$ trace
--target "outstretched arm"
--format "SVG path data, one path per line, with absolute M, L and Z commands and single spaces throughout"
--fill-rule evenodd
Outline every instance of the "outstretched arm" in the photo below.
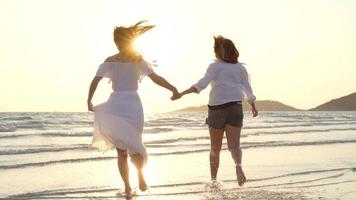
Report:
M 198 92 L 197 88 L 193 87 L 190 88 L 182 92 L 181 93 L 182 96 L 187 94 L 194 93 L 198 93 Z
M 209 66 L 203 78 L 201 78 L 198 82 L 188 89 L 184 91 L 176 98 L 172 98 L 172 100 L 174 100 L 178 99 L 184 95 L 192 93 L 198 93 L 207 87 L 214 78 L 215 78 L 216 74 L 216 70 L 214 67 L 214 65 L 209 65 Z
M 180 93 L 180 95 L 175 98 L 172 98 L 172 100 L 174 100 L 178 99 L 183 96 L 187 94 L 194 93 L 198 93 L 198 92 L 197 88 L 193 87 L 190 88 Z
M 176 98 L 180 95 L 177 89 L 167 81 L 167 80 L 160 76 L 155 73 L 152 73 L 148 75 L 151 80 L 158 85 L 167 89 L 171 91 L 173 94 L 171 98 L 171 99 L 175 99 Z
M 87 102 L 88 110 L 89 111 L 93 111 L 93 104 L 91 102 L 94 94 L 96 90 L 97 86 L 99 82 L 102 78 L 103 77 L 95 76 L 92 81 L 90 85 L 88 96 Z

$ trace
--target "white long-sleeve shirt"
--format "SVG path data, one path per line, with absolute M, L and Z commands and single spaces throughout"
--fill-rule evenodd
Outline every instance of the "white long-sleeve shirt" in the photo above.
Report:
M 217 60 L 210 64 L 203 78 L 200 79 L 197 83 L 192 86 L 197 89 L 198 93 L 205 88 L 211 83 L 211 89 L 209 97 L 209 105 L 219 105 L 230 102 L 237 101 L 247 100 L 251 105 L 256 99 L 253 93 L 249 80 L 248 73 L 244 66 L 240 63 L 234 64 L 225 62 L 221 60 Z

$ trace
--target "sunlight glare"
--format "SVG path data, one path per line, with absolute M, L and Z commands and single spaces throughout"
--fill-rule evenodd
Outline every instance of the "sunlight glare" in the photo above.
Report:
M 179 51 L 183 51 L 183 46 L 181 39 L 176 31 L 172 31 L 171 27 L 166 27 L 157 25 L 155 28 L 142 35 L 135 40 L 134 47 L 138 52 L 142 54 L 145 59 L 149 62 L 158 61 L 158 65 L 163 64 L 161 65 L 166 65 L 172 61 L 177 59 L 175 53 Z M 173 41 L 172 38 L 176 38 Z

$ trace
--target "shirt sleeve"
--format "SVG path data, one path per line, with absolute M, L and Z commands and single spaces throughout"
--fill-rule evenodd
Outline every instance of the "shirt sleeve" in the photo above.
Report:
M 154 73 L 154 71 L 150 63 L 146 61 L 142 61 L 142 63 L 139 68 L 139 72 L 141 77 L 147 76 L 148 75 Z
M 216 72 L 215 71 L 217 70 L 214 70 L 213 65 L 209 65 L 209 66 L 203 78 L 202 78 L 195 84 L 191 86 L 197 89 L 197 93 L 199 93 L 209 85 L 212 80 L 214 80 L 215 76 L 216 76 Z
M 96 76 L 102 77 L 111 78 L 111 71 L 110 64 L 104 62 L 104 63 L 101 64 L 98 69 L 96 73 Z
M 242 71 L 242 79 L 243 91 L 245 99 L 247 99 L 248 103 L 251 104 L 255 102 L 256 98 L 253 93 L 250 82 L 248 73 L 245 67 L 243 66 L 241 67 Z

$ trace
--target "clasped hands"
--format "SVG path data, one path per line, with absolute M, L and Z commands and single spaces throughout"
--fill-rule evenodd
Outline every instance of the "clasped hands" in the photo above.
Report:
M 173 101 L 178 99 L 182 97 L 184 95 L 181 93 L 177 91 L 179 90 L 175 89 L 173 92 L 173 93 L 170 99 Z
M 187 94 L 192 93 L 196 93 L 199 91 L 196 88 L 192 87 L 182 92 L 178 92 L 178 91 L 175 87 L 172 92 L 173 92 L 172 97 L 171 95 L 171 100 L 173 101 L 178 99 Z M 254 101 L 252 104 L 251 102 L 251 107 L 252 115 L 253 117 L 257 117 L 258 115 L 258 109 L 257 111 Z
M 192 87 L 182 92 L 177 92 L 179 91 L 175 88 L 172 90 L 173 94 L 171 98 L 172 101 L 176 100 L 187 94 L 194 93 L 198 93 L 198 90 L 194 87 Z

